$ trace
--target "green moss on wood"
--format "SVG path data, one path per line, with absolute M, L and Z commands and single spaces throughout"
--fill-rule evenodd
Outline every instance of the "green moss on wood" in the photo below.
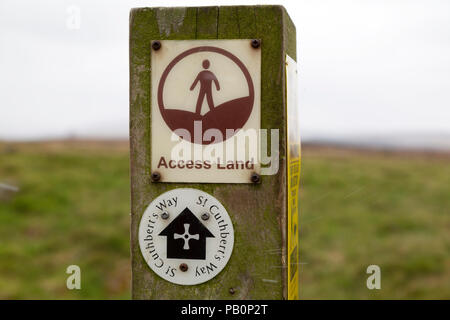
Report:
M 219 7 L 201 7 L 197 9 L 196 31 L 196 38 L 199 39 L 217 39 L 217 38 Z
M 218 20 L 218 28 L 217 39 L 232 39 L 238 37 L 239 39 L 239 28 L 238 11 L 237 7 L 220 7 L 219 15 Z

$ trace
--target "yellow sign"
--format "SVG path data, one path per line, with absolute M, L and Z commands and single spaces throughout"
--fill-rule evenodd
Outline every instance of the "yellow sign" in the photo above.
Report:
M 299 297 L 299 273 L 298 269 L 299 261 L 299 253 L 298 203 L 298 199 L 300 175 L 300 140 L 297 95 L 297 66 L 295 61 L 290 57 L 286 55 L 286 73 L 287 95 L 287 129 L 288 135 L 287 142 L 287 165 L 288 181 L 287 185 L 288 217 L 288 253 L 288 300 L 297 300 Z

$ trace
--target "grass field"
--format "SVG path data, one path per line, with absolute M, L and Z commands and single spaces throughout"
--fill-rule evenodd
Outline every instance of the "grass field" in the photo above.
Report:
M 301 299 L 371 298 L 450 298 L 450 156 L 437 154 L 389 153 L 318 147 L 304 147 L 302 169 L 300 254 L 301 266 Z M 128 147 L 126 143 L 112 142 L 54 142 L 52 143 L 18 144 L 0 143 L 0 183 L 19 187 L 17 192 L 0 187 L 0 299 L 11 298 L 67 299 L 130 298 L 129 227 L 129 184 Z M 82 272 L 82 290 L 69 291 L 66 287 L 66 267 L 72 264 L 80 265 Z M 381 266 L 381 290 L 368 290 L 366 286 L 366 267 L 372 264 Z

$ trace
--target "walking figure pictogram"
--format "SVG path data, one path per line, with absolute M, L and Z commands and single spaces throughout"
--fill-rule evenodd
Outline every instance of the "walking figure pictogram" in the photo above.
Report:
M 190 88 L 191 92 L 195 88 L 198 82 L 200 82 L 200 88 L 199 95 L 197 100 L 196 109 L 196 114 L 200 115 L 203 101 L 206 95 L 207 102 L 210 110 L 214 110 L 214 104 L 212 94 L 212 82 L 214 81 L 217 91 L 220 91 L 220 86 L 218 81 L 215 75 L 210 71 L 206 70 L 209 68 L 210 64 L 209 60 L 205 59 L 202 63 L 204 70 L 199 73 Z
M 159 82 L 157 92 L 157 104 L 164 120 L 169 128 L 183 139 L 192 143 L 205 145 L 218 143 L 230 138 L 246 124 L 251 116 L 255 100 L 255 89 L 252 78 L 244 63 L 230 52 L 218 47 L 206 46 L 201 46 L 189 49 L 178 54 L 166 67 L 162 73 Z M 226 66 L 219 70 L 214 70 L 222 64 L 221 60 L 210 60 L 209 56 L 195 54 L 203 52 L 211 52 L 229 59 L 237 68 Z M 219 130 L 223 136 L 214 135 L 214 139 L 194 139 L 198 134 L 194 131 L 200 121 L 201 137 L 206 137 L 205 133 L 210 129 Z M 166 95 L 181 95 L 179 101 L 171 101 L 170 107 L 163 102 Z M 231 90 L 223 80 L 232 81 L 236 85 L 243 86 L 242 90 Z M 189 135 L 181 135 L 177 133 L 180 128 L 188 131 Z M 194 60 L 182 60 L 193 54 Z M 183 83 L 184 89 L 175 84 L 179 81 Z M 244 92 L 244 87 L 248 87 L 248 96 Z M 181 63 L 185 67 L 173 68 Z M 207 104 L 207 110 L 203 110 L 203 104 Z M 165 87 L 167 79 L 171 85 Z M 192 64 L 186 67 L 184 63 Z M 173 77 L 167 77 L 173 73 Z M 196 100 L 188 102 L 192 98 Z M 235 132 L 230 135 L 231 131 Z

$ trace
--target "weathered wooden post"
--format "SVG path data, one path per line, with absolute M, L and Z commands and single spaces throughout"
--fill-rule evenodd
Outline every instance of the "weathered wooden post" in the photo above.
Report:
M 130 93 L 131 201 L 132 298 L 137 299 L 298 299 L 298 193 L 300 158 L 296 96 L 296 38 L 295 27 L 282 6 L 228 6 L 224 7 L 160 8 L 140 8 L 132 10 L 130 16 Z

